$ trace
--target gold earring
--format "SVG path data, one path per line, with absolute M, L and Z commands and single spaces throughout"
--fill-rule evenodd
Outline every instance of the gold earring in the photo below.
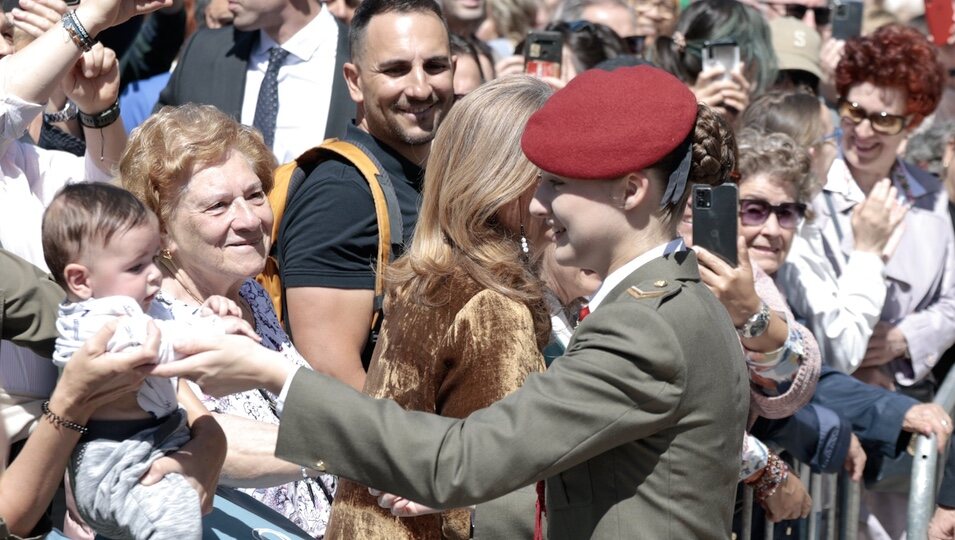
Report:
M 172 256 L 170 250 L 166 248 L 162 248 L 160 252 L 160 257 L 167 260 L 172 260 Z

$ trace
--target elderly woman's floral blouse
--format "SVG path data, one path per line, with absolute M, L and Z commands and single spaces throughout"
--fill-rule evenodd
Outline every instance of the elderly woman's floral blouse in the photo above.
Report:
M 283 515 L 313 536 L 321 538 L 324 534 L 330 514 L 331 504 L 336 488 L 336 478 L 329 475 L 322 475 L 314 480 L 292 482 L 269 488 L 244 488 L 240 489 Z M 262 338 L 261 345 L 278 352 L 299 365 L 308 367 L 307 363 L 296 350 L 276 317 L 272 303 L 265 290 L 252 279 L 248 279 L 241 288 L 239 294 L 249 304 L 255 323 L 255 331 Z M 191 385 L 206 407 L 213 412 L 238 416 L 277 425 L 280 421 L 274 410 L 275 395 L 263 390 L 254 390 L 217 398 L 205 395 L 195 385 Z M 195 307 L 174 300 L 170 301 L 160 294 L 159 300 L 169 305 L 175 315 L 178 309 L 194 311 Z

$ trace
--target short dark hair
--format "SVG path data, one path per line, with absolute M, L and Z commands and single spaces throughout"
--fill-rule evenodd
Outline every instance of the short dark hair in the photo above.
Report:
M 115 234 L 126 232 L 148 222 L 154 214 L 129 191 L 109 184 L 92 183 L 66 185 L 54 198 L 44 214 L 42 225 L 42 244 L 46 263 L 56 281 L 66 289 L 64 270 L 67 265 L 76 262 L 92 242 L 100 242 L 105 246 Z
M 403 13 L 432 13 L 439 18 L 447 31 L 447 24 L 440 6 L 433 0 L 363 0 L 356 9 L 350 25 L 349 38 L 350 51 L 353 59 L 360 57 L 367 27 L 373 17 L 379 15 L 392 12 Z

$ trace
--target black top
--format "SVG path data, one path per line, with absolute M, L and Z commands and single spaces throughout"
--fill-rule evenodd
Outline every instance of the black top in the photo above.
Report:
M 317 166 L 287 204 L 277 240 L 277 254 L 283 287 L 320 287 L 350 289 L 373 289 L 378 245 L 378 226 L 373 199 L 369 185 L 357 168 L 341 158 L 332 158 Z M 403 239 L 392 238 L 392 252 L 396 258 L 402 253 L 404 243 L 410 242 L 417 217 L 424 170 L 358 127 L 351 125 L 347 127 L 345 140 L 357 142 L 372 152 L 390 177 L 395 190 L 403 221 Z

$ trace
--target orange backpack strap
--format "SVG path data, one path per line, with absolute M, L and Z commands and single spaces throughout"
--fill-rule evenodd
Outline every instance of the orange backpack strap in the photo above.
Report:
M 391 250 L 392 239 L 401 243 L 403 236 L 403 223 L 394 188 L 389 177 L 372 153 L 363 148 L 360 144 L 335 139 L 331 139 L 324 142 L 319 148 L 338 154 L 358 168 L 369 185 L 374 201 L 379 232 L 379 236 L 375 283 L 375 314 L 381 309 L 384 293 L 384 272 L 393 257 Z
M 280 166 L 275 170 L 273 187 L 268 199 L 273 212 L 272 240 L 273 246 L 264 270 L 256 279 L 264 287 L 271 297 L 275 311 L 280 321 L 284 320 L 284 288 L 281 283 L 277 257 L 275 251 L 279 232 L 285 209 L 297 190 L 316 166 L 333 154 L 341 157 L 355 166 L 368 183 L 374 200 L 379 233 L 375 286 L 375 314 L 371 326 L 373 332 L 380 323 L 380 314 L 384 296 L 383 272 L 392 259 L 391 244 L 393 238 L 400 242 L 403 237 L 403 222 L 394 187 L 389 177 L 373 155 L 359 144 L 332 138 L 305 152 L 294 161 Z

